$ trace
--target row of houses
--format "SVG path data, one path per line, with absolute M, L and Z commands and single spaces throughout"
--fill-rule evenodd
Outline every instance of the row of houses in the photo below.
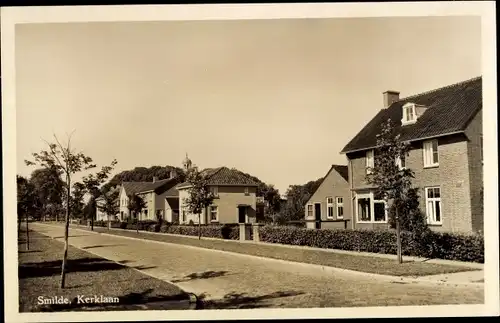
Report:
M 401 135 L 401 139 L 411 144 L 411 150 L 406 158 L 396 161 L 400 167 L 410 167 L 415 173 L 413 185 L 419 189 L 421 211 L 427 216 L 428 225 L 435 230 L 457 232 L 472 232 L 483 230 L 483 203 L 482 198 L 483 174 L 482 124 L 482 79 L 479 77 L 402 99 L 396 91 L 383 92 L 383 107 L 345 146 L 341 152 L 347 158 L 347 165 L 332 165 L 317 189 L 305 205 L 304 218 L 308 228 L 380 229 L 389 228 L 388 217 L 384 201 L 376 196 L 374 188 L 365 181 L 366 175 L 375 162 L 376 136 L 379 132 L 382 124 L 390 118 Z M 170 178 L 148 182 L 122 182 L 119 199 L 120 211 L 114 219 L 123 221 L 130 217 L 140 220 L 154 220 L 163 219 L 169 222 L 184 224 L 198 223 L 198 215 L 191 214 L 183 203 L 188 194 L 189 184 L 181 182 L 173 171 Z M 202 224 L 219 223 L 256 223 L 260 205 L 256 193 L 258 184 L 247 175 L 235 169 L 219 167 L 206 169 L 201 172 L 208 180 L 212 192 L 216 197 L 212 205 L 202 212 L 200 220 Z M 129 196 L 140 195 L 147 205 L 140 214 L 129 214 Z M 186 171 L 193 166 L 187 155 L 182 165 Z M 99 212 L 98 219 L 107 219 L 106 215 Z
M 428 225 L 434 230 L 454 232 L 475 232 L 483 230 L 483 154 L 482 131 L 482 77 L 469 80 L 405 98 L 399 98 L 399 92 L 387 91 L 383 93 L 383 107 L 347 144 L 340 152 L 346 156 L 347 165 L 333 165 L 305 206 L 305 219 L 309 228 L 342 228 L 367 229 L 388 228 L 388 216 L 384 202 L 375 195 L 374 187 L 368 184 L 364 178 L 377 157 L 374 153 L 376 146 L 376 136 L 379 132 L 382 124 L 390 118 L 401 135 L 401 139 L 411 144 L 409 155 L 403 160 L 394 161 L 401 167 L 408 167 L 414 171 L 413 185 L 419 189 L 421 211 L 426 215 Z
M 188 196 L 190 184 L 186 182 L 180 182 L 179 178 L 173 170 L 167 179 L 158 180 L 154 178 L 152 182 L 123 182 L 120 188 L 119 201 L 119 214 L 112 216 L 112 220 L 125 221 L 129 218 L 139 220 L 163 220 L 173 223 L 186 224 L 193 223 L 197 224 L 199 220 L 197 214 L 190 213 L 184 202 Z M 204 210 L 200 216 L 200 224 L 227 223 L 249 223 L 256 222 L 259 211 L 262 204 L 256 195 L 258 183 L 247 175 L 237 169 L 225 167 L 203 169 L 201 173 L 207 180 L 211 191 L 215 198 L 211 206 Z M 139 195 L 147 205 L 139 214 L 132 214 L 128 208 L 130 196 Z M 187 156 L 183 163 L 185 171 L 194 166 Z M 108 220 L 107 214 L 97 211 L 97 220 Z M 103 203 L 99 199 L 97 203 Z

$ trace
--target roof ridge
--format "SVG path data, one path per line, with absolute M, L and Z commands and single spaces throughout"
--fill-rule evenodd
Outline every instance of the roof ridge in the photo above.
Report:
M 399 102 L 414 98 L 419 96 L 428 94 L 432 93 L 446 89 L 461 85 L 475 81 L 482 78 L 482 74 L 481 76 L 477 76 L 473 78 L 444 86 L 431 90 L 426 91 L 416 94 L 402 98 L 395 102 Z

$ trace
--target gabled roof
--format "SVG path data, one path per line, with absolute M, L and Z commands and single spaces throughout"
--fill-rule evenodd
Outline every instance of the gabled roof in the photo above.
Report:
M 326 174 L 321 180 L 321 181 L 314 192 L 311 195 L 311 196 L 308 201 L 309 203 L 309 201 L 320 187 L 331 172 L 335 170 L 341 177 L 347 181 L 348 181 L 348 166 L 344 165 L 339 165 L 333 164 Z
M 122 185 L 125 190 L 127 195 L 133 195 L 139 193 L 150 191 L 154 191 L 157 194 L 161 194 L 168 190 L 172 189 L 178 182 L 177 177 L 172 179 L 168 179 L 160 180 L 153 182 L 123 182 Z
M 385 109 L 380 110 L 370 122 L 342 149 L 341 153 L 345 153 L 374 148 L 376 145 L 376 135 L 380 132 L 382 123 L 386 122 L 390 118 L 401 135 L 401 140 L 406 141 L 413 141 L 442 136 L 455 133 L 463 132 L 471 120 L 482 107 L 482 77 L 477 77 L 472 79 L 433 90 L 401 99 L 395 102 Z M 413 103 L 427 107 L 426 111 L 418 118 L 416 123 L 409 125 L 401 126 L 402 112 L 402 106 L 407 103 Z
M 252 178 L 238 170 L 233 168 L 232 169 L 222 166 L 224 167 L 212 168 L 208 168 L 201 171 L 201 175 L 206 176 L 209 185 L 217 185 L 221 186 L 224 185 L 247 186 L 259 186 Z M 189 182 L 185 182 L 178 185 L 177 188 L 181 188 L 190 186 Z

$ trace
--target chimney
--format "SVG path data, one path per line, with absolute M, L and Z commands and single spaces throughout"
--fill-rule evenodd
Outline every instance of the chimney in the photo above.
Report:
M 400 92 L 394 91 L 389 91 L 391 90 L 384 92 L 383 93 L 384 108 L 388 108 L 391 104 L 397 101 L 399 101 L 399 96 Z
M 157 180 L 157 178 L 155 175 L 153 178 L 153 182 L 154 184 Z

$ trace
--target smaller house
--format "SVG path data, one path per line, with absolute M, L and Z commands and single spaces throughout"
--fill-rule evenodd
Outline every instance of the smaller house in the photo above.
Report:
M 213 194 L 216 196 L 211 206 L 202 212 L 200 219 L 201 224 L 220 223 L 252 223 L 257 221 L 256 216 L 256 193 L 258 184 L 251 178 L 247 175 L 238 170 L 225 167 L 219 167 L 217 168 L 210 168 L 202 170 L 202 175 L 206 178 Z M 179 202 L 180 216 L 179 223 L 183 224 L 187 224 L 191 221 L 196 224 L 199 222 L 198 215 L 190 213 L 185 205 L 185 201 L 188 197 L 190 184 L 185 182 L 176 187 L 179 192 Z
M 104 204 L 104 199 L 103 197 L 99 197 L 95 199 L 96 205 L 96 221 L 108 221 L 108 217 L 106 213 L 102 211 L 101 212 L 100 206 L 102 207 Z
M 166 198 L 174 196 L 178 194 L 174 188 L 179 182 L 177 177 L 171 177 L 170 178 L 161 180 L 154 178 L 152 182 L 123 182 L 120 191 L 120 220 L 123 221 L 130 217 L 140 220 L 155 220 L 164 219 L 166 211 Z M 138 195 L 146 202 L 146 207 L 138 214 L 130 214 L 130 210 L 128 209 L 130 196 Z
M 348 175 L 348 167 L 343 165 L 332 165 L 328 172 L 325 176 L 316 190 L 307 202 L 305 208 L 305 215 L 306 227 L 312 229 L 329 228 L 341 228 L 346 229 L 351 226 L 351 207 L 349 199 L 351 193 L 349 188 Z
M 95 203 L 96 201 L 96 221 L 115 221 L 119 219 L 118 214 L 108 216 L 108 214 L 102 211 L 101 212 L 101 207 L 104 206 L 105 202 L 104 198 L 102 196 L 97 198 L 96 197 Z

